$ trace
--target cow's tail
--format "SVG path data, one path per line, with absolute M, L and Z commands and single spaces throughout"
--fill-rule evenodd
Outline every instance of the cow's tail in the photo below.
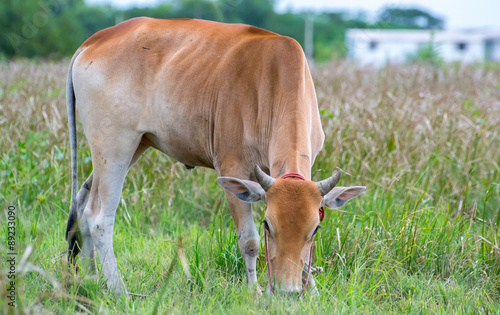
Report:
M 72 184 L 71 203 L 69 217 L 66 232 L 66 239 L 68 242 L 69 247 L 68 252 L 68 261 L 71 263 L 75 263 L 75 258 L 80 251 L 78 243 L 78 239 L 80 238 L 78 226 L 78 207 L 77 200 L 78 184 L 77 161 L 77 145 L 76 122 L 76 109 L 75 105 L 76 101 L 74 92 L 72 74 L 73 65 L 76 58 L 83 50 L 78 50 L 72 58 L 68 73 L 66 90 L 67 94 L 67 104 L 68 120 L 70 143 L 72 175 Z

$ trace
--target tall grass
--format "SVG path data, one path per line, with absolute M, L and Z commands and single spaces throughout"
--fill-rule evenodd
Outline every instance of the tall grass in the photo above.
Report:
M 367 185 L 367 192 L 337 211 L 328 211 L 315 247 L 315 262 L 325 270 L 315 277 L 321 295 L 296 301 L 277 296 L 269 299 L 244 286 L 244 266 L 238 250 L 236 233 L 214 171 L 200 168 L 188 171 L 184 166 L 150 149 L 128 175 L 116 219 L 114 244 L 119 266 L 129 290 L 136 294 L 129 300 L 115 297 L 107 291 L 104 280 L 80 274 L 76 278 L 66 264 L 65 226 L 68 215 L 70 191 L 70 158 L 65 103 L 65 77 L 68 63 L 40 63 L 23 61 L 0 64 L 0 198 L 1 252 L 6 253 L 6 211 L 9 204 L 17 207 L 17 251 L 24 260 L 17 268 L 17 311 L 31 313 L 181 313 L 284 312 L 301 313 L 362 312 L 425 313 L 429 312 L 500 313 L 500 254 L 498 228 L 500 217 L 500 70 L 482 65 L 433 67 L 420 65 L 387 66 L 381 69 L 362 68 L 348 62 L 338 62 L 313 69 L 313 73 L 326 140 L 313 168 L 315 181 L 328 176 L 336 166 L 348 173 L 342 180 L 341 185 Z M 79 174 L 81 181 L 91 172 L 90 151 L 79 125 L 78 145 Z M 265 260 L 261 249 L 258 265 L 260 287 L 266 288 Z M 6 262 L 1 260 L 0 296 L 7 295 Z M 262 220 L 262 205 L 254 205 L 255 221 Z M 177 255 L 180 247 L 189 265 L 186 271 Z M 1 312 L 11 312 L 4 299 L 0 298 Z

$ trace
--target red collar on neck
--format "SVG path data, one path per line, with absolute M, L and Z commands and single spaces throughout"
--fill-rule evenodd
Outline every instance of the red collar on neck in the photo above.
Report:
M 301 175 L 297 173 L 289 173 L 285 174 L 285 175 L 281 177 L 281 179 L 285 179 L 287 178 L 294 177 L 299 178 L 305 181 L 306 179 Z

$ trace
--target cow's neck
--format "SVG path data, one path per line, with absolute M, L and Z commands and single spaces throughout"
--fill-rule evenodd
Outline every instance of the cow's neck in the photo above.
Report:
M 308 126 L 303 123 L 301 124 L 293 123 L 295 124 L 283 124 L 279 131 L 272 134 L 281 135 L 272 139 L 269 154 L 269 161 L 270 175 L 275 178 L 281 177 L 286 174 L 291 173 L 297 173 L 309 180 L 311 179 L 311 159 L 312 159 L 310 138 L 311 138 Z
M 310 164 L 309 159 L 305 157 L 307 154 L 299 154 L 291 154 L 287 157 L 275 159 L 275 162 L 271 164 L 270 169 L 271 176 L 275 178 L 281 177 L 286 174 L 293 173 L 297 173 L 301 175 L 306 179 L 310 180 L 311 176 L 311 168 Z

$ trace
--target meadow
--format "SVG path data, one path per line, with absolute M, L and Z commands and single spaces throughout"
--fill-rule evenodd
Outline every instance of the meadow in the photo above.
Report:
M 390 65 L 380 69 L 358 66 L 348 62 L 335 62 L 312 69 L 326 141 L 313 167 L 313 180 L 323 179 L 338 167 L 344 171 L 340 185 L 366 185 L 367 191 L 337 211 L 328 211 L 316 240 L 314 262 L 325 270 L 315 276 L 320 295 L 299 299 L 262 295 L 244 285 L 244 267 L 238 248 L 235 230 L 215 171 L 201 168 L 191 170 L 150 148 L 128 175 L 116 217 L 114 244 L 119 266 L 129 291 L 136 294 L 129 299 L 115 297 L 106 289 L 105 280 L 80 273 L 77 277 L 66 262 L 65 230 L 71 194 L 70 157 L 65 98 L 66 62 L 14 61 L 0 64 L 0 253 L 0 313 L 57 314 L 86 313 L 114 314 L 217 313 L 387 313 L 500 314 L 500 68 L 495 65 Z M 8 307 L 8 207 L 16 207 L 16 308 Z M 78 166 L 81 185 L 92 169 L 88 145 L 79 124 L 78 129 Z M 264 289 L 267 284 L 262 240 L 258 262 L 259 284 Z M 263 203 L 253 205 L 256 223 L 262 220 Z M 257 224 L 262 237 L 262 224 Z

